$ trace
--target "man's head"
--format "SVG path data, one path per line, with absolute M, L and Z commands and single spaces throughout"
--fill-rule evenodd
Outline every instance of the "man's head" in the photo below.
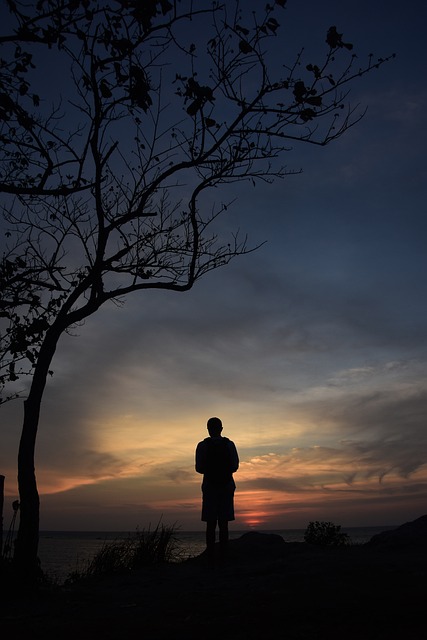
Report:
M 221 434 L 223 427 L 222 428 L 222 423 L 220 419 L 216 417 L 211 417 L 207 422 L 207 428 L 210 436 L 218 436 Z

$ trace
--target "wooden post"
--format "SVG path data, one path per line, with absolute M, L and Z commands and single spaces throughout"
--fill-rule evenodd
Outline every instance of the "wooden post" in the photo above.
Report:
M 4 496 L 4 484 L 5 476 L 1 475 L 0 476 L 0 558 L 2 557 L 3 551 L 3 516 Z

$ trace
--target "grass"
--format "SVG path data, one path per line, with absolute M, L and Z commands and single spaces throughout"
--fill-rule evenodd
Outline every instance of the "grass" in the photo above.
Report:
M 104 543 L 100 550 L 88 561 L 83 569 L 72 572 L 69 577 L 68 582 L 74 582 L 96 577 L 113 575 L 119 573 L 127 572 L 149 566 L 170 562 L 177 562 L 183 559 L 177 538 L 175 525 L 170 526 L 159 524 L 153 529 L 138 531 L 126 538 Z

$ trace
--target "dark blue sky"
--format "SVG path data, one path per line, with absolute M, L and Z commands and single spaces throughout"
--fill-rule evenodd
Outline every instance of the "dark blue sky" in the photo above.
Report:
M 331 520 L 343 525 L 396 524 L 418 517 L 426 512 L 427 468 L 426 458 L 427 374 L 426 130 L 427 91 L 425 83 L 427 10 L 425 1 L 391 2 L 293 1 L 281 15 L 282 30 L 277 41 L 277 59 L 296 53 L 304 43 L 314 56 L 332 23 L 353 43 L 362 62 L 371 51 L 376 57 L 397 53 L 397 58 L 352 86 L 351 100 L 369 108 L 361 122 L 328 148 L 296 146 L 284 161 L 290 169 L 303 169 L 302 173 L 269 186 L 236 185 L 217 196 L 220 201 L 239 196 L 224 224 L 227 229 L 242 228 L 253 242 L 267 241 L 259 250 L 206 277 L 189 294 L 150 293 L 130 298 L 123 309 L 112 307 L 102 311 L 60 344 L 43 412 L 38 447 L 38 475 L 42 490 L 42 528 L 119 529 L 145 525 L 162 513 L 164 521 L 178 521 L 186 528 L 199 528 L 199 479 L 193 472 L 194 447 L 205 435 L 205 422 L 212 414 L 222 417 L 226 434 L 237 442 L 242 463 L 237 479 L 236 511 L 240 528 L 257 523 L 265 528 L 305 526 L 309 520 Z M 16 402 L 1 409 L 5 417 L 0 458 L 8 480 L 9 500 L 16 497 L 14 458 L 19 438 L 20 406 Z

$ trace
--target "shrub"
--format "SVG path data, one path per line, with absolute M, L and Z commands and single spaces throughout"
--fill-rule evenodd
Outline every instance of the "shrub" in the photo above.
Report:
M 340 532 L 341 527 L 340 525 L 336 525 L 330 522 L 320 521 L 313 522 L 310 522 L 304 534 L 304 539 L 306 543 L 322 546 L 342 546 L 349 545 L 351 541 L 347 534 Z

